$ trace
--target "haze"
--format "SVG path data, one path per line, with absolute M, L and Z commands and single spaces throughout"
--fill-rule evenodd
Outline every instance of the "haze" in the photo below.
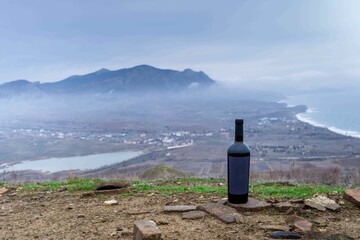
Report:
M 0 83 L 20 79 L 45 82 L 57 81 L 74 74 L 84 74 L 103 68 L 116 69 L 133 66 L 144 63 L 158 67 L 182 70 L 190 67 L 196 70 L 202 70 L 225 85 L 244 84 L 254 87 L 278 86 L 312 88 L 337 86 L 341 83 L 346 85 L 359 83 L 358 78 L 360 74 L 358 59 L 360 18 L 358 14 L 360 3 L 355 0 L 342 1 L 330 0 L 271 0 L 213 1 L 167 1 L 163 0 L 145 1 L 122 1 L 110 0 L 105 2 L 80 0 L 76 1 L 23 0 L 15 1 L 3 0 L 0 5 Z

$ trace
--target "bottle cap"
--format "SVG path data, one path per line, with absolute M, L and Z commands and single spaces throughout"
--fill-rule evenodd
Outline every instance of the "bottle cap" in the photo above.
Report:
M 235 124 L 243 124 L 244 122 L 244 120 L 242 119 L 236 119 L 235 122 Z

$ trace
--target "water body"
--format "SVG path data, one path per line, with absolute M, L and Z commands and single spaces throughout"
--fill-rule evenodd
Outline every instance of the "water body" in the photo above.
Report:
M 360 138 L 360 89 L 322 93 L 316 93 L 293 96 L 289 97 L 283 101 L 290 106 L 297 105 L 305 105 L 309 108 L 306 113 L 301 113 L 297 115 L 298 119 L 315 126 L 325 127 L 334 132 L 341 134 Z
M 51 158 L 42 160 L 28 161 L 24 161 L 21 163 L 11 166 L 7 166 L 0 168 L 3 172 L 5 170 L 8 171 L 31 170 L 46 172 L 54 172 L 70 170 L 78 170 L 95 169 L 103 166 L 121 162 L 125 161 L 138 156 L 142 154 L 142 152 L 136 151 L 121 151 L 123 152 L 118 152 L 98 154 L 85 156 L 80 156 L 60 158 Z

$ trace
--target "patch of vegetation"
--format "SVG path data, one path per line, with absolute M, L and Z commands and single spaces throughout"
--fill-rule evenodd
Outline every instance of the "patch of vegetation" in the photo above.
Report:
M 275 198 L 286 199 L 307 198 L 311 197 L 315 194 L 326 194 L 330 193 L 337 194 L 343 194 L 345 187 L 343 186 L 337 186 L 317 184 L 307 184 L 291 185 L 279 183 L 253 183 L 250 187 L 250 192 L 255 196 L 261 198 Z
M 226 197 L 227 193 L 227 187 L 224 179 L 215 179 L 211 178 L 207 179 L 201 178 L 178 178 L 170 180 L 151 181 L 135 180 L 129 181 L 132 185 L 130 188 L 133 193 L 156 193 L 164 195 L 187 193 L 214 194 L 220 197 Z M 278 199 L 286 199 L 307 198 L 311 197 L 315 194 L 343 194 L 345 187 L 343 186 L 337 186 L 317 184 L 300 184 L 296 185 L 292 184 L 276 183 L 250 183 L 250 194 L 254 197 L 261 199 L 275 198 Z M 54 191 L 66 188 L 69 192 L 82 191 L 90 191 L 95 190 L 96 186 L 105 180 L 93 179 L 71 179 L 62 182 L 54 181 L 38 183 L 25 183 L 20 185 L 18 189 L 24 191 Z M 7 183 L 1 182 L 0 186 L 8 186 Z
M 53 191 L 67 188 L 66 189 L 71 192 L 78 191 L 88 191 L 95 190 L 96 186 L 101 183 L 105 181 L 104 180 L 94 179 L 71 179 L 69 180 L 63 181 L 61 182 L 57 181 L 53 181 L 38 183 L 25 183 L 21 185 L 19 189 L 25 191 L 36 191 L 34 190 L 40 191 L 44 191 L 53 190 Z

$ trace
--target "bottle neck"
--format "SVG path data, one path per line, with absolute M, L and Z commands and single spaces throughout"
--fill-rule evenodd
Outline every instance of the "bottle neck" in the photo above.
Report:
M 244 138 L 243 137 L 243 123 L 236 123 L 235 128 L 235 142 L 243 142 Z

